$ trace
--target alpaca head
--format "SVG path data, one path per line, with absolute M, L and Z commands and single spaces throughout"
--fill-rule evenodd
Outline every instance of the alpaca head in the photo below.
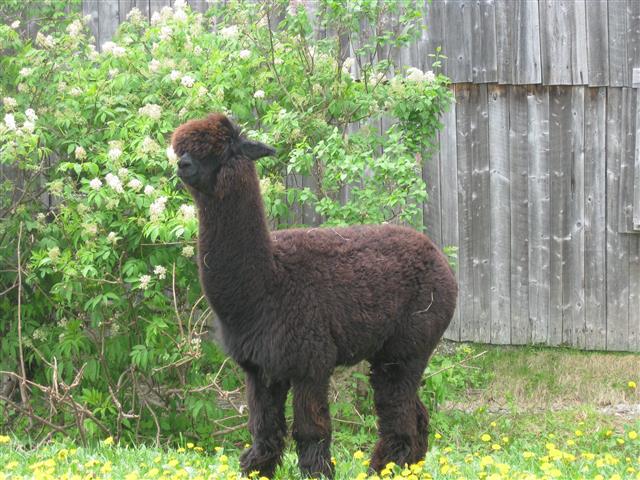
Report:
M 178 176 L 187 187 L 206 195 L 211 195 L 215 190 L 218 177 L 223 168 L 232 169 L 241 162 L 252 161 L 275 153 L 274 149 L 259 142 L 248 140 L 242 134 L 238 126 L 224 115 L 219 113 L 214 113 L 203 119 L 192 120 L 178 127 L 172 136 L 172 147 L 179 158 L 178 165 Z

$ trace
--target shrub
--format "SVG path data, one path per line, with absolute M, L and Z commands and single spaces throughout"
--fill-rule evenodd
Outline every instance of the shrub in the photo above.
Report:
M 96 52 L 83 19 L 56 15 L 50 29 L 31 40 L 19 34 L 14 20 L 0 27 L 2 48 L 0 90 L 0 164 L 4 171 L 0 191 L 0 370 L 25 374 L 33 383 L 18 396 L 3 390 L 4 408 L 19 409 L 20 400 L 31 402 L 28 410 L 61 426 L 73 425 L 83 439 L 109 434 L 130 441 L 148 438 L 170 438 L 179 431 L 200 439 L 235 425 L 232 391 L 241 385 L 232 368 L 214 344 L 201 341 L 210 314 L 203 311 L 194 258 L 197 223 L 191 203 L 173 173 L 176 158 L 168 143 L 170 132 L 182 122 L 218 110 L 232 115 L 253 137 L 277 147 L 279 154 L 260 163 L 264 199 L 273 225 L 278 228 L 310 220 L 328 225 L 391 221 L 405 221 L 421 227 L 420 206 L 426 199 L 420 161 L 431 148 L 441 113 L 451 99 L 446 77 L 414 69 L 404 70 L 382 55 L 405 45 L 419 33 L 419 11 L 400 2 L 321 2 L 315 18 L 297 2 L 246 7 L 241 1 L 197 15 L 179 0 L 154 15 L 149 25 L 134 8 L 113 39 Z M 335 34 L 318 40 L 313 25 L 335 28 Z M 211 389 L 227 397 L 226 408 Z M 372 27 L 356 36 L 362 22 Z M 395 18 L 395 24 L 384 30 L 389 18 Z

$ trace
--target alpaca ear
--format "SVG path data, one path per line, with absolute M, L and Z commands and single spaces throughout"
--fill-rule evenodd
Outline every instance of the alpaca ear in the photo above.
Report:
M 274 148 L 260 142 L 241 138 L 238 145 L 239 153 L 253 161 L 266 156 L 275 155 L 276 152 Z

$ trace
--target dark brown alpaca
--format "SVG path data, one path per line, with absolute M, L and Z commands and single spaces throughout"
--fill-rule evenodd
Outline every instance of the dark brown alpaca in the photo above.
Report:
M 228 353 L 245 370 L 253 445 L 240 457 L 243 472 L 257 471 L 270 478 L 281 458 L 286 432 L 284 405 L 289 387 L 293 386 L 293 436 L 296 441 L 300 467 L 305 475 L 333 477 L 333 468 L 330 459 L 331 423 L 327 398 L 330 377 L 336 365 L 352 365 L 366 358 L 371 364 L 370 375 L 379 422 L 379 437 L 370 466 L 378 472 L 390 461 L 401 465 L 421 461 L 427 450 L 428 412 L 416 393 L 427 361 L 450 321 L 456 304 L 457 284 L 445 258 L 425 235 L 401 226 L 365 226 L 345 228 L 294 229 L 270 233 L 267 228 L 254 160 L 275 153 L 271 147 L 245 139 L 237 127 L 222 114 L 213 114 L 205 119 L 191 121 L 176 129 L 171 143 L 179 158 L 178 173 L 198 206 L 200 224 L 199 239 L 200 279 L 208 301 L 221 320 L 223 339 Z

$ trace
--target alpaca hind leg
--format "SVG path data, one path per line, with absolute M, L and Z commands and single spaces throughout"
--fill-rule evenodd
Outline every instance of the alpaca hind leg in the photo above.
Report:
M 420 399 L 418 395 L 416 395 L 415 401 L 417 421 L 417 434 L 416 439 L 409 463 L 412 464 L 424 459 L 428 446 L 428 434 L 429 416 L 427 408 Z
M 272 477 L 281 457 L 284 446 L 284 439 L 287 431 L 284 413 L 284 407 L 289 387 L 288 382 L 265 384 L 257 371 L 247 372 L 247 400 L 249 408 L 249 427 L 253 440 L 253 445 L 248 449 L 244 451 L 240 459 L 242 471 L 247 475 L 255 471 L 259 471 L 261 476 Z
M 426 362 L 414 359 L 410 360 L 380 361 L 372 364 L 370 377 L 374 392 L 374 401 L 379 420 L 379 439 L 374 450 L 371 462 L 371 468 L 379 473 L 390 461 L 400 465 L 415 463 L 421 459 L 426 449 L 426 438 L 422 437 L 426 429 L 427 419 L 424 415 L 427 409 L 419 410 L 417 402 L 417 388 Z
M 330 453 L 331 435 L 331 422 L 327 397 L 329 377 L 321 379 L 311 379 L 293 384 L 293 403 L 294 411 L 293 436 L 296 442 L 300 469 L 305 477 L 312 477 L 316 478 L 322 475 L 328 478 L 333 478 L 334 471 Z

